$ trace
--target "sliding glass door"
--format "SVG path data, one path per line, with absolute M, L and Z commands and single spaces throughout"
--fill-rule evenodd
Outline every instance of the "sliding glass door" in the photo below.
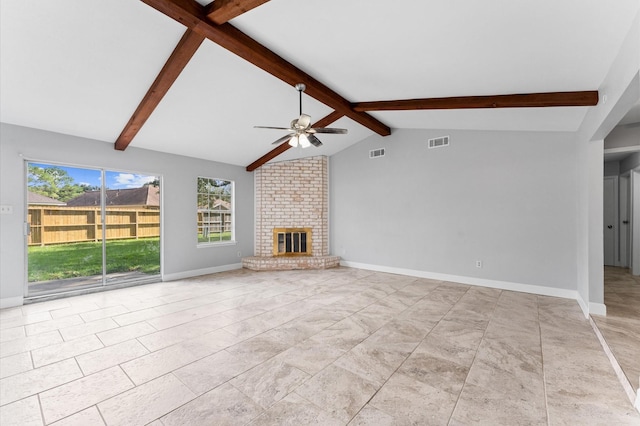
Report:
M 32 162 L 26 164 L 27 174 L 27 273 L 26 296 L 35 296 L 70 291 L 119 283 L 159 279 L 160 270 L 160 179 L 155 176 Z

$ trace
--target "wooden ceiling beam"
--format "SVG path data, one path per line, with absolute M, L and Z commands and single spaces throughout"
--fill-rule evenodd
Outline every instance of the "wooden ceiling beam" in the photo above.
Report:
M 215 0 L 206 7 L 205 13 L 208 19 L 216 24 L 220 25 L 225 23 L 238 16 L 269 1 L 270 0 Z
M 115 143 L 115 150 L 125 150 L 150 116 L 204 40 L 204 36 L 192 30 L 188 29 L 184 34 L 139 105 L 125 126 Z
M 252 163 L 246 167 L 246 171 L 250 172 L 260 167 L 264 164 L 283 153 L 291 148 L 288 141 L 282 143 L 275 148 Z M 332 112 L 315 123 L 310 127 L 325 127 L 331 124 L 344 116 L 345 115 L 336 111 Z
M 575 91 L 571 92 L 556 92 L 486 96 L 474 96 L 416 99 L 353 103 L 353 109 L 357 111 L 390 111 L 413 110 L 493 108 L 525 108 L 548 107 L 592 106 L 598 104 L 598 91 Z
M 305 93 L 362 125 L 383 136 L 388 136 L 391 132 L 389 127 L 370 115 L 353 109 L 351 103 L 330 88 L 295 66 L 228 23 L 217 25 L 208 20 L 205 13 L 205 7 L 201 6 L 193 0 L 140 0 L 162 13 L 180 22 L 219 45 L 274 76 L 293 86 L 298 83 L 303 83 L 307 86 Z

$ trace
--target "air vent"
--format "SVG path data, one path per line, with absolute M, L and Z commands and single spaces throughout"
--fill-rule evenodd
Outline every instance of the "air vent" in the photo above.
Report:
M 444 136 L 440 137 L 431 139 L 428 140 L 428 147 L 429 149 L 449 146 L 449 136 Z
M 378 148 L 380 149 L 371 150 L 369 153 L 369 158 L 371 159 L 384 156 L 385 154 L 385 148 Z

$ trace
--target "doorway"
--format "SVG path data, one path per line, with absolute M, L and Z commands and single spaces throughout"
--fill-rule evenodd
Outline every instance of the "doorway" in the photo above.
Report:
M 160 176 L 28 161 L 25 166 L 27 177 L 26 239 L 27 279 L 25 285 L 25 297 L 33 297 L 103 287 L 108 285 L 158 281 L 160 277 Z

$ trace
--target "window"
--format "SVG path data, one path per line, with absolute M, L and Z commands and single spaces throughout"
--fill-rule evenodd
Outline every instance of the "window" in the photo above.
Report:
M 197 222 L 198 244 L 205 244 L 227 242 L 234 241 L 234 184 L 232 181 L 221 179 L 198 177 L 197 184 Z

